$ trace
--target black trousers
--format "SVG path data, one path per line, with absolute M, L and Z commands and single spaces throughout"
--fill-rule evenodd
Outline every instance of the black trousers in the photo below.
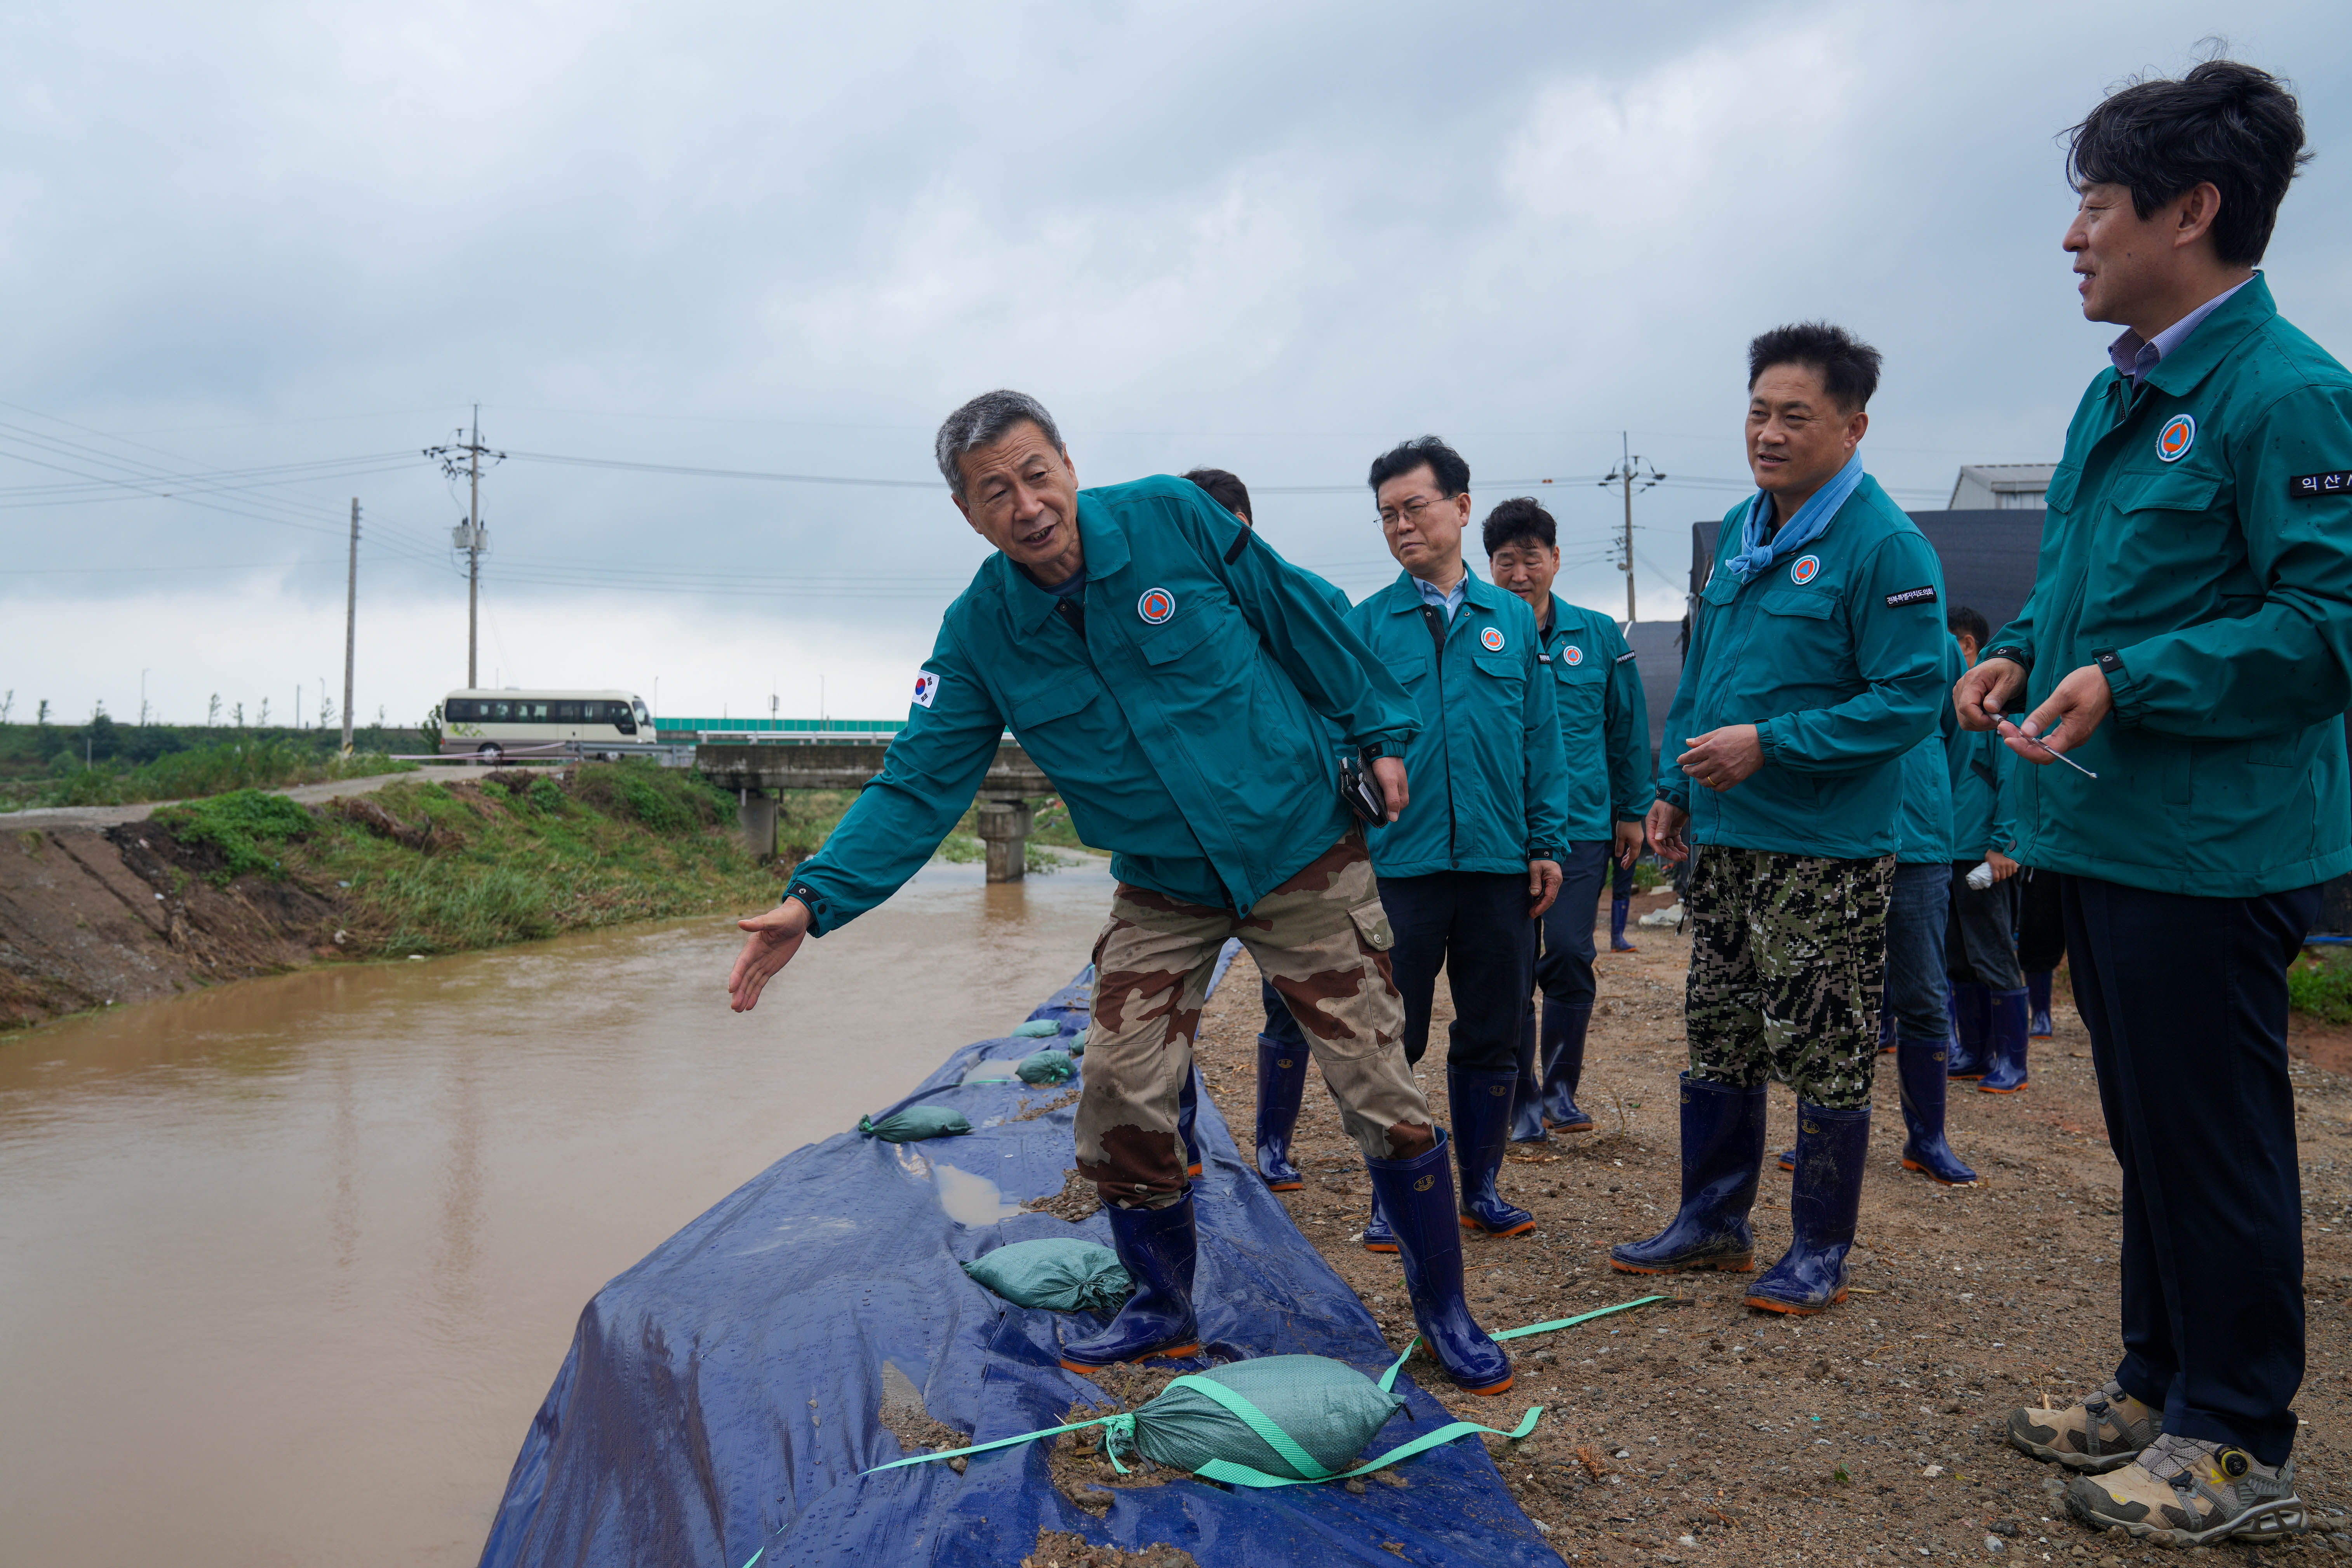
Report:
M 2088 1032 L 2111 1146 L 2122 1168 L 2121 1318 L 2125 1356 L 2115 1375 L 2126 1393 L 2163 1408 L 2166 1433 L 2240 1446 L 2267 1466 L 2289 1457 L 2297 1421 L 2290 1407 L 2305 1369 L 2302 1228 L 2294 1108 L 2285 1040 L 2289 1007 L 2285 973 L 2320 906 L 2318 887 L 2246 899 L 2185 897 L 2070 875 L 2059 879 L 2075 1000 Z
M 2028 973 L 2053 972 L 2065 957 L 2066 949 L 2063 911 L 2058 874 L 2027 868 L 2010 879 L 2018 889 L 2017 953 L 2020 967 Z
M 1405 1010 L 1404 1048 L 1408 1062 L 1418 1063 L 1427 1047 L 1436 974 L 1444 968 L 1455 1012 L 1447 1051 L 1448 1067 L 1469 1071 L 1505 1072 L 1516 1070 L 1517 1045 L 1532 984 L 1536 932 L 1525 874 L 1441 872 L 1420 876 L 1380 879 L 1380 894 L 1395 938 L 1390 959 Z

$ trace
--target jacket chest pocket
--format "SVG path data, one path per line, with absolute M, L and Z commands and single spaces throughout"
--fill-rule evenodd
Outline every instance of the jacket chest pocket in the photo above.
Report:
M 2127 629 L 2210 617 L 2243 562 L 2243 543 L 2238 537 L 2221 477 L 2182 466 L 2158 471 L 2126 471 L 2116 474 L 2106 490 L 2112 515 L 2094 519 L 2089 597 L 2095 608 L 2084 617 L 2085 628 Z
M 1474 656 L 1472 661 L 1479 674 L 1475 686 L 1495 701 L 1516 708 L 1524 700 L 1528 670 L 1524 661 L 1508 656 L 1480 653 Z
M 1149 666 L 1160 667 L 1177 660 L 1209 640 L 1229 616 L 1219 614 L 1219 606 L 1207 602 L 1187 606 L 1189 612 L 1163 626 L 1150 627 L 1134 638 L 1136 648 Z
M 1610 667 L 1588 657 L 1575 664 L 1567 663 L 1560 651 L 1551 654 L 1550 672 L 1554 681 L 1558 710 L 1563 725 L 1582 725 L 1596 718 L 1601 711 Z
M 1049 736 L 1070 734 L 1088 727 L 1082 714 L 1099 698 L 1108 696 L 1100 681 L 1090 670 L 1073 668 L 1034 688 L 1008 694 L 1012 729 L 1025 741 L 1031 733 L 1041 731 Z

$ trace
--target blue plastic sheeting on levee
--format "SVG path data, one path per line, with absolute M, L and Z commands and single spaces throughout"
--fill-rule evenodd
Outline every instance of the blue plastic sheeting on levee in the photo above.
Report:
M 1104 1519 L 1076 1508 L 1051 1482 L 1044 1442 L 973 1456 L 961 1476 L 943 1462 L 861 1475 L 904 1454 L 879 1417 L 887 1364 L 911 1381 L 932 1416 L 981 1442 L 1057 1425 L 1071 1405 L 1104 1395 L 1057 1363 L 1058 1313 L 1013 1307 L 966 1277 L 959 1264 L 1011 1241 L 1074 1234 L 1108 1245 L 1101 1213 L 1076 1226 L 1012 1205 L 1058 1193 L 1074 1161 L 1072 1106 L 1014 1122 L 1006 1115 L 1058 1096 L 1026 1084 L 957 1086 L 974 1063 L 1023 1056 L 1039 1041 L 1002 1037 L 959 1049 L 917 1091 L 965 1111 L 974 1133 L 898 1146 L 845 1132 L 793 1152 L 698 1219 L 596 1295 L 517 1459 L 482 1558 L 484 1568 L 671 1564 L 712 1568 L 882 1568 L 918 1563 L 1009 1568 L 1050 1528 L 1131 1550 L 1163 1542 L 1187 1550 L 1203 1568 L 1297 1563 L 1556 1565 L 1560 1563 L 1510 1498 L 1480 1440 L 1468 1436 L 1403 1463 L 1406 1484 L 1353 1495 L 1334 1485 L 1234 1491 L 1191 1478 L 1118 1492 Z M 1202 1242 L 1195 1299 L 1209 1360 L 1301 1352 L 1330 1356 L 1376 1376 L 1394 1355 L 1363 1305 L 1292 1226 L 1203 1094 L 1196 1130 L 1207 1165 L 1195 1185 Z M 1400 1377 L 1409 1405 L 1367 1448 L 1375 1454 L 1451 1419 L 1428 1394 Z M 1087 974 L 1032 1015 L 1063 1023 L 1065 1039 L 1085 1026 Z M 1507 1426 L 1522 1406 L 1504 1399 L 1486 1421 Z

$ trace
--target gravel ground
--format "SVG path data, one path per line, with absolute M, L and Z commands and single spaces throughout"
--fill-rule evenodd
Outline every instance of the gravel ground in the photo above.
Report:
M 1608 1268 L 1605 1247 L 1662 1228 L 1678 1198 L 1676 1075 L 1685 1063 L 1681 997 L 1689 942 L 1671 932 L 1638 931 L 1638 953 L 1604 958 L 1581 1100 L 1597 1130 L 1513 1149 L 1504 1188 L 1542 1222 L 1530 1236 L 1467 1242 L 1467 1293 L 1483 1323 L 1499 1330 L 1664 1291 L 1682 1298 L 1512 1344 L 1518 1383 L 1498 1400 L 1458 1394 L 1417 1356 L 1419 1380 L 1460 1416 L 1506 1427 L 1532 1402 L 1549 1413 L 1525 1443 L 1486 1440 L 1532 1517 L 1570 1563 L 1879 1563 L 1926 1557 L 2106 1563 L 2168 1561 L 2178 1553 L 2071 1523 L 2057 1499 L 2063 1473 L 2011 1450 L 2000 1436 L 2007 1411 L 2045 1395 L 2060 1405 L 2109 1376 L 2120 1352 L 2115 1318 L 2119 1173 L 2107 1149 L 2084 1030 L 2061 994 L 2054 1040 L 2034 1042 L 2030 1089 L 2006 1098 L 1955 1088 L 1951 1142 L 1984 1180 L 1977 1188 L 1944 1189 L 1898 1166 L 1902 1132 L 1892 1057 L 1883 1057 L 1851 1298 L 1827 1315 L 1794 1320 L 1742 1307 L 1746 1277 L 1708 1273 L 1640 1280 Z M 2299 1488 L 2320 1531 L 2352 1531 L 2352 1494 L 2339 1484 L 2351 1391 L 2352 1080 L 2301 1061 L 2294 1068 L 2304 1163 L 2311 1348 L 2297 1452 Z M 1370 1305 L 1397 1346 L 1412 1332 L 1396 1260 L 1355 1245 L 1368 1209 L 1368 1183 L 1324 1090 L 1311 1085 L 1297 1132 L 1305 1190 L 1281 1195 L 1303 1233 Z M 1208 1006 L 1198 1055 L 1210 1090 L 1246 1151 L 1254 1121 L 1257 975 L 1244 957 Z M 1788 1245 L 1787 1175 L 1769 1163 L 1755 1219 L 1760 1265 Z M 2191 1550 L 2253 1561 L 2352 1552 L 2352 1534 L 2313 1534 L 2287 1546 Z M 1793 1141 L 1793 1099 L 1774 1091 L 1770 1148 Z M 1444 1064 L 1436 1052 L 1423 1064 L 1425 1089 L 1444 1115 Z M 1437 1038 L 1450 1012 L 1440 984 Z

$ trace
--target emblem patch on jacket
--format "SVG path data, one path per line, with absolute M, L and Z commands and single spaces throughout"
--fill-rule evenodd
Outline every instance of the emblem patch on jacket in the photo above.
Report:
M 1917 604 L 1935 604 L 1937 599 L 1937 590 L 1931 585 L 1927 585 L 1887 595 L 1885 600 L 1886 605 L 1891 608 Z
M 2163 426 L 2156 440 L 2156 449 L 2160 460 L 2168 463 L 2177 461 L 2189 451 L 2195 438 L 2196 426 L 2194 418 L 2186 413 L 2176 416 Z
M 1480 641 L 1489 652 L 1499 652 L 1505 647 L 1505 637 L 1500 628 L 1490 626 L 1482 631 Z
M 940 677 L 936 674 L 926 670 L 919 673 L 915 685 L 912 700 L 913 705 L 929 710 L 932 707 L 940 683 Z
M 1790 580 L 1800 586 L 1808 584 L 1820 573 L 1822 563 L 1818 555 L 1807 554 L 1798 559 L 1790 568 Z
M 1138 600 L 1138 611 L 1141 619 L 1148 624 L 1158 625 L 1165 622 L 1172 616 L 1175 609 L 1175 602 L 1171 594 L 1164 588 L 1155 587 L 1146 591 Z
M 1561 651 L 1563 662 L 1571 667 L 1579 666 L 1583 662 L 1584 655 L 1580 647 L 1574 645 L 1569 645 Z
M 2290 500 L 2304 500 L 2332 496 L 2352 494 L 2352 470 L 2338 470 L 2290 478 L 2288 496 Z

